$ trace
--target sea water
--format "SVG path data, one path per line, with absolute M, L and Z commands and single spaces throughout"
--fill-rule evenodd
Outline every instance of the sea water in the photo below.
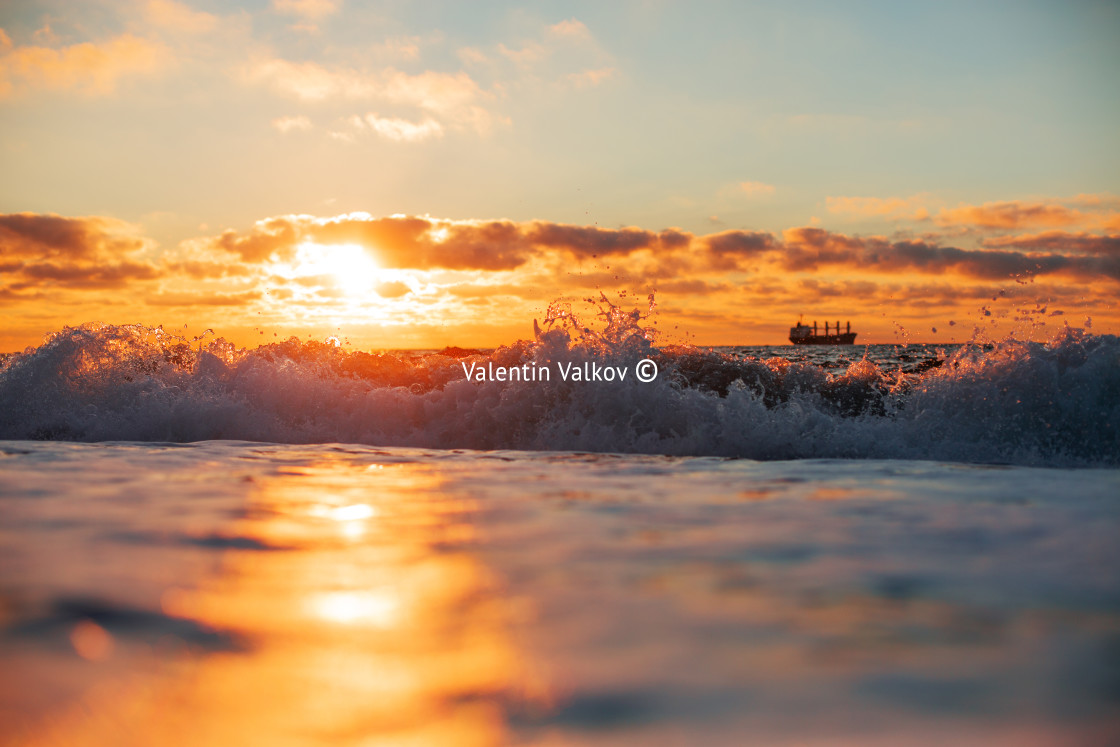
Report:
M 294 340 L 245 350 L 219 340 L 184 341 L 149 328 L 92 325 L 67 330 L 1 364 L 0 382 L 0 739 L 12 744 L 425 745 L 1114 744 L 1120 729 L 1120 340 L 1070 329 L 1049 341 L 964 345 L 700 350 L 657 346 L 634 334 L 578 339 L 558 328 L 499 350 L 380 354 Z M 647 359 L 658 367 L 650 381 L 472 381 L 461 365 L 611 365 L 633 370 Z

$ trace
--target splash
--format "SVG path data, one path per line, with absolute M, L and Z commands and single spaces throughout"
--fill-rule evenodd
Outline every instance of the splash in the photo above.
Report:
M 140 325 L 89 324 L 60 330 L 38 347 L 0 361 L 0 439 L 175 441 L 230 439 L 291 443 L 341 442 L 437 448 L 564 450 L 785 459 L 822 458 L 898 458 L 1050 466 L 1115 466 L 1120 464 L 1120 339 L 1067 327 L 1048 342 L 1015 341 L 966 345 L 950 355 L 912 364 L 902 354 L 894 371 L 865 358 L 838 374 L 816 364 L 777 358 L 747 358 L 680 345 L 659 345 L 653 329 L 643 326 L 652 310 L 625 310 L 602 296 L 595 322 L 585 325 L 566 303 L 553 304 L 533 338 L 486 352 L 455 348 L 424 355 L 369 353 L 326 342 L 288 340 L 248 349 L 208 334 L 188 339 Z M 649 356 L 662 372 L 654 382 L 571 383 L 566 381 L 476 382 L 465 380 L 463 363 L 502 366 L 599 363 L 629 366 Z

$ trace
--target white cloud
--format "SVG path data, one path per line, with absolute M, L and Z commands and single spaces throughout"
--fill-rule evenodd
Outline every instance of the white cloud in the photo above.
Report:
M 400 118 L 379 117 L 376 113 L 369 113 L 364 120 L 368 127 L 381 137 L 400 142 L 418 142 L 432 138 L 442 137 L 444 132 L 443 128 L 435 119 L 427 118 L 419 122 L 413 122 Z
M 433 71 L 411 74 L 389 68 L 374 72 L 362 72 L 347 68 L 328 68 L 313 62 L 293 62 L 281 59 L 264 59 L 250 65 L 246 72 L 247 81 L 267 85 L 280 94 L 311 102 L 337 98 L 360 100 L 379 100 L 424 112 L 442 126 L 472 130 L 485 135 L 498 123 L 508 123 L 508 119 L 491 112 L 484 104 L 495 98 L 494 94 L 483 91 L 466 72 L 448 73 Z
M 304 131 L 312 128 L 312 124 L 309 118 L 305 116 L 284 116 L 272 120 L 272 126 L 282 133 L 288 133 L 294 131 Z
M 293 62 L 277 58 L 258 60 L 249 66 L 245 75 L 250 82 L 262 82 L 270 86 L 278 93 L 307 101 L 318 101 L 334 97 L 355 98 L 371 97 L 379 90 L 372 77 L 353 70 L 341 69 L 332 70 L 314 62 Z

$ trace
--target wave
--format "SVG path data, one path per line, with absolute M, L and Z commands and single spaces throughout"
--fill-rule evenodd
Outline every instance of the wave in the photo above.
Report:
M 1120 465 L 1120 339 L 1067 328 L 1047 343 L 1010 340 L 990 345 L 970 344 L 915 373 L 888 372 L 864 358 L 838 376 L 816 365 L 777 358 L 749 359 L 683 346 L 655 346 L 640 325 L 641 314 L 613 311 L 602 334 L 583 327 L 563 307 L 555 307 L 534 339 L 487 351 L 450 348 L 431 354 L 381 354 L 349 350 L 337 343 L 288 340 L 247 350 L 220 339 L 185 339 L 142 325 L 88 324 L 55 332 L 40 346 L 0 361 L 0 438 L 93 441 L 191 441 L 227 439 L 289 443 L 339 442 L 448 449 L 585 451 L 741 457 L 763 460 L 816 458 L 917 459 L 1064 467 Z M 556 365 L 633 367 L 645 357 L 656 362 L 661 374 L 653 381 L 565 381 L 556 374 Z M 552 367 L 550 381 L 476 381 L 465 377 L 473 363 L 477 367 Z

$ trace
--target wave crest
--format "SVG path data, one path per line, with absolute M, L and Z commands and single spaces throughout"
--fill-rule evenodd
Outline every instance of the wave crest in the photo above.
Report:
M 89 324 L 56 332 L 41 346 L 7 358 L 0 366 L 0 439 L 179 441 L 230 439 L 295 443 L 341 442 L 437 448 L 564 450 L 722 456 L 761 459 L 840 458 L 901 458 L 1048 466 L 1112 466 L 1120 464 L 1120 341 L 1114 336 L 1098 336 L 1068 328 L 1046 344 L 1011 340 L 993 345 L 968 345 L 911 373 L 887 372 L 865 358 L 839 376 L 815 365 L 777 358 L 749 359 L 683 346 L 654 346 L 651 334 L 639 334 L 641 314 L 617 318 L 602 334 L 591 331 L 562 309 L 553 309 L 535 338 L 486 352 L 453 348 L 421 356 L 350 351 L 332 342 L 283 341 L 247 350 L 207 335 L 189 340 L 141 325 Z M 662 374 L 653 383 L 564 381 L 476 382 L 465 379 L 463 364 L 506 366 L 598 363 L 631 367 L 644 356 L 656 361 Z

